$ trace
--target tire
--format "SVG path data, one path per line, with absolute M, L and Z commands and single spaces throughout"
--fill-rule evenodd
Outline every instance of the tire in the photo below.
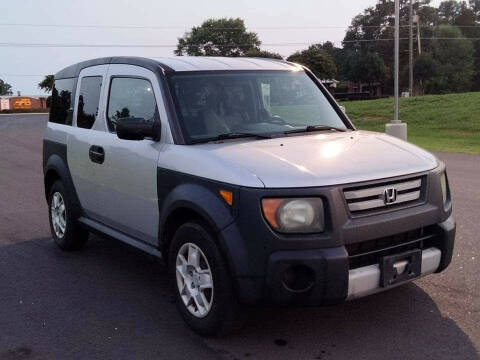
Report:
M 233 284 L 227 264 L 207 226 L 201 222 L 189 222 L 179 227 L 174 236 L 169 251 L 169 268 L 177 307 L 186 323 L 197 333 L 204 336 L 218 336 L 226 334 L 232 329 L 237 311 L 237 298 L 234 291 Z M 190 257 L 190 250 L 194 256 Z M 208 268 L 210 272 L 210 278 L 208 274 Z M 199 292 L 203 291 L 203 297 Z M 210 282 L 211 288 L 207 287 Z
M 59 179 L 51 187 L 48 200 L 49 220 L 52 237 L 59 248 L 65 251 L 72 251 L 81 249 L 86 243 L 88 239 L 88 231 L 80 226 L 77 221 L 72 215 L 74 209 L 63 184 Z

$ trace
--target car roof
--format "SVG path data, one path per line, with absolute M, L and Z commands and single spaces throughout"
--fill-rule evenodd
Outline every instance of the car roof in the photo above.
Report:
M 179 56 L 173 57 L 154 58 L 159 62 L 168 66 L 175 71 L 211 71 L 234 70 L 291 70 L 297 66 L 293 64 L 282 60 L 262 58 L 232 57 L 205 57 L 183 56 Z
M 105 64 L 129 64 L 144 67 L 154 71 L 173 72 L 214 71 L 251 70 L 297 70 L 300 68 L 296 64 L 281 60 L 264 58 L 230 57 L 205 57 L 183 56 L 175 57 L 158 57 L 154 58 L 132 57 L 110 57 L 100 58 L 84 61 L 70 66 L 59 71 L 55 76 L 56 79 L 77 77 L 81 70 L 88 67 Z

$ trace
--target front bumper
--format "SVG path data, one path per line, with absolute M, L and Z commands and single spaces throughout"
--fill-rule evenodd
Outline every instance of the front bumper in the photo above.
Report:
M 373 294 L 386 289 L 380 286 L 381 272 L 379 264 L 375 264 L 367 266 L 350 270 L 349 271 L 349 275 L 347 301 L 353 299 Z M 421 276 L 423 276 L 434 273 L 439 268 L 442 251 L 435 247 L 431 247 L 422 251 Z
M 286 304 L 323 305 L 334 304 L 376 293 L 393 287 L 382 288 L 380 280 L 381 272 L 379 263 L 352 269 L 349 269 L 349 259 L 347 250 L 343 246 L 329 249 L 298 251 L 281 251 L 272 254 L 269 259 L 266 285 L 268 301 L 275 303 Z M 451 262 L 454 244 L 455 232 L 455 222 L 451 216 L 444 222 L 437 225 L 437 231 L 433 246 L 426 247 L 422 252 L 421 276 L 443 271 Z M 286 273 L 289 269 L 303 267 L 310 269 L 311 284 L 302 280 L 302 284 L 307 284 L 302 291 L 297 291 L 286 283 Z

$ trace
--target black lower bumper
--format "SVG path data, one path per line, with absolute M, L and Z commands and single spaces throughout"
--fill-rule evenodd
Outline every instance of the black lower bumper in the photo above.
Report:
M 269 300 L 281 304 L 298 303 L 306 305 L 318 305 L 336 303 L 343 301 L 347 297 L 349 261 L 345 246 L 327 249 L 295 251 L 279 251 L 271 255 L 269 260 L 266 284 Z
M 349 254 L 344 246 L 323 249 L 276 251 L 269 255 L 265 277 L 238 277 L 237 282 L 240 301 L 251 303 L 266 302 L 284 305 L 294 304 L 303 305 L 327 305 L 340 303 L 346 300 L 348 294 L 349 272 Z M 450 264 L 453 252 L 455 233 L 455 222 L 451 216 L 445 221 L 436 225 L 437 230 L 435 239 L 432 245 L 441 251 L 440 263 L 436 272 L 441 272 Z
M 440 230 L 442 235 L 439 239 L 438 244 L 439 249 L 442 251 L 442 255 L 439 267 L 436 272 L 438 273 L 444 270 L 448 267 L 451 262 L 453 254 L 454 245 L 456 230 L 456 224 L 452 216 L 447 219 L 447 220 L 442 223 L 438 224 Z

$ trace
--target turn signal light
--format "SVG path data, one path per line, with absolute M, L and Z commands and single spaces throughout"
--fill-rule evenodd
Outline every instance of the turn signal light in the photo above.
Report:
M 233 205 L 233 193 L 230 191 L 224 190 L 220 190 L 219 192 L 221 196 L 228 205 L 231 206 Z
M 262 202 L 262 206 L 264 215 L 269 224 L 275 229 L 278 230 L 279 226 L 277 220 L 277 211 L 279 207 L 282 203 L 284 199 L 279 199 L 273 198 L 271 199 L 263 199 Z
M 268 199 L 262 199 L 262 208 L 264 216 L 267 221 L 274 230 L 286 233 L 318 233 L 323 232 L 325 227 L 325 218 L 323 202 L 321 198 L 270 198 Z

